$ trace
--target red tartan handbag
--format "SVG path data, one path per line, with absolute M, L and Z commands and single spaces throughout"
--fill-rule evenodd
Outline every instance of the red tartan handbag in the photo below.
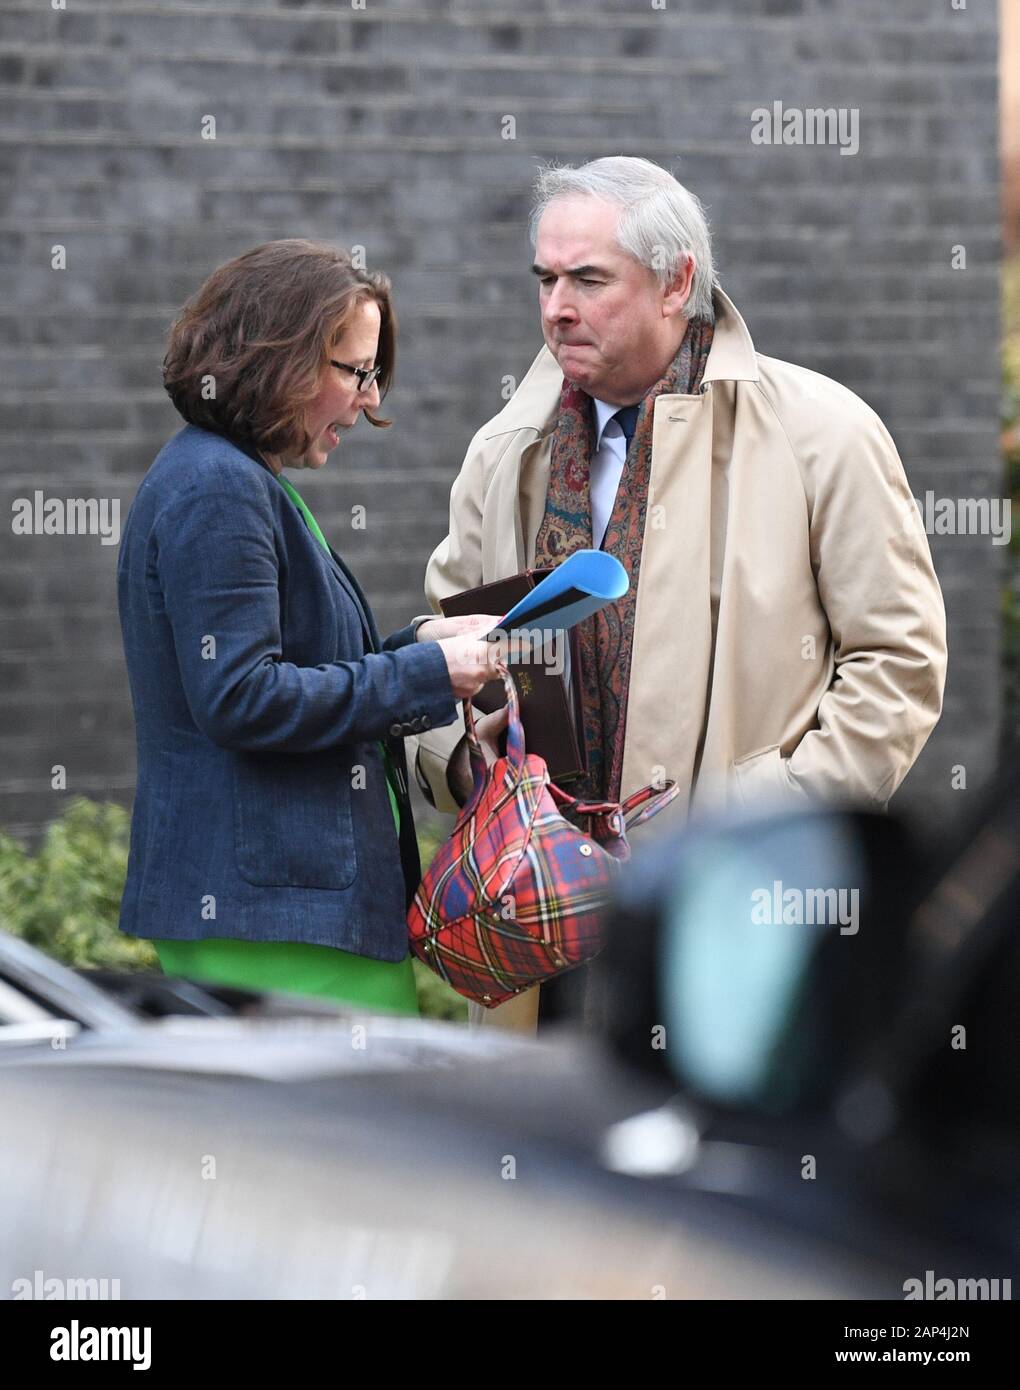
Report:
M 603 946 L 601 911 L 621 862 L 630 856 L 625 831 L 650 818 L 677 796 L 677 784 L 642 788 L 623 803 L 581 803 L 551 783 L 544 759 L 526 752 L 516 689 L 511 675 L 501 666 L 508 702 L 507 753 L 488 768 L 477 738 L 470 700 L 463 703 L 474 786 L 449 839 L 442 845 L 420 884 L 408 913 L 411 951 L 459 993 L 487 1007 L 495 1007 L 520 992 L 592 960 Z M 565 817 L 567 811 L 589 825 L 587 832 Z

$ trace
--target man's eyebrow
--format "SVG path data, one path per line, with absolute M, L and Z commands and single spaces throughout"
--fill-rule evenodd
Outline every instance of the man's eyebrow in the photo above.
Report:
M 590 264 L 569 268 L 560 273 L 568 277 L 584 277 L 594 275 L 607 276 L 608 272 L 602 267 Z M 534 263 L 531 268 L 533 274 L 537 276 L 543 276 L 554 273 L 538 263 Z

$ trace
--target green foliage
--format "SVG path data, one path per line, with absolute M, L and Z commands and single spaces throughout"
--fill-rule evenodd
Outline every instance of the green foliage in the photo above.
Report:
M 424 1016 L 462 1023 L 466 1023 L 468 1015 L 467 1001 L 447 985 L 424 964 L 415 959 L 414 967 L 420 1013 Z M 439 819 L 422 814 L 417 824 L 419 854 L 423 873 L 427 868 L 447 833 Z
M 120 901 L 126 873 L 129 837 L 129 816 L 121 806 L 78 797 L 71 800 L 63 816 L 49 825 L 36 855 L 31 855 L 16 839 L 0 834 L 0 926 L 70 966 L 90 966 L 128 969 L 159 968 L 155 952 L 148 942 L 126 936 L 117 929 Z
M 0 833 L 0 927 L 70 966 L 160 970 L 159 961 L 150 942 L 121 933 L 117 925 L 128 860 L 130 817 L 121 806 L 77 797 L 70 801 L 62 817 L 51 822 L 35 855 L 14 838 Z M 464 1022 L 468 1013 L 465 1001 L 416 960 L 414 964 L 420 1011 L 425 1016 Z M 426 826 L 419 843 L 423 862 L 428 864 L 442 836 L 435 826 Z
M 414 968 L 420 1014 L 425 1017 L 463 1023 L 467 1023 L 468 1011 L 467 1001 L 448 986 L 424 964 L 415 959 Z

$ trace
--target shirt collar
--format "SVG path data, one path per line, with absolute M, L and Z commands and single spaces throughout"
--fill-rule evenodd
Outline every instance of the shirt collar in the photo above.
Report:
M 595 411 L 595 424 L 596 430 L 595 453 L 601 448 L 603 436 L 607 425 L 621 407 L 591 396 Z M 621 428 L 619 433 L 623 433 Z

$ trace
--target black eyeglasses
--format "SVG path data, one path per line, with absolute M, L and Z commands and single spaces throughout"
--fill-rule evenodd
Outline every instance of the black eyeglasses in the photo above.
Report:
M 369 392 L 381 372 L 382 367 L 378 366 L 368 369 L 363 369 L 331 359 L 329 364 L 336 368 L 345 370 L 355 374 L 358 379 L 358 391 L 363 394 Z

